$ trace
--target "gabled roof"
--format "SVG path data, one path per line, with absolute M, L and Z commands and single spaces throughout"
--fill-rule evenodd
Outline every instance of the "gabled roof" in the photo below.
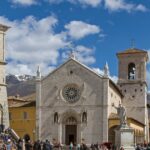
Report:
M 145 54 L 147 62 L 148 60 L 148 52 L 147 51 L 135 48 L 130 48 L 125 50 L 121 52 L 119 52 L 118 51 L 117 56 L 129 54 Z
M 74 58 L 69 58 L 66 62 L 61 65 L 53 71 L 47 75 L 47 76 L 42 79 L 42 81 L 46 79 L 48 77 L 54 73 L 66 64 L 70 62 L 71 61 L 73 61 L 78 64 L 92 73 L 98 77 L 103 78 L 107 78 L 103 75 L 99 74 L 93 70 L 89 67 L 83 64 Z M 121 96 L 122 98 L 123 96 L 123 95 L 116 84 L 109 78 L 109 82 L 113 85 Z
M 138 49 L 136 48 L 130 48 L 121 52 L 117 53 L 117 55 L 120 54 L 128 54 L 141 53 L 147 53 L 147 51 Z
M 41 80 L 47 79 L 46 78 L 54 73 L 61 68 L 66 64 L 72 61 L 73 61 L 84 68 L 88 70 L 92 73 L 102 78 L 105 77 L 103 75 L 99 74 L 87 66 L 81 63 L 77 60 L 73 58 L 69 58 L 66 62 L 61 65 L 51 72 Z
M 9 108 L 14 108 L 19 107 L 17 108 L 22 107 L 32 107 L 36 106 L 36 102 L 34 101 L 27 101 L 23 103 L 11 103 L 13 104 L 9 105 Z

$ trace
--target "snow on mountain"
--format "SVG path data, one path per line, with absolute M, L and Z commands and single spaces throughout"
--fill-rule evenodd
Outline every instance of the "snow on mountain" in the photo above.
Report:
M 7 75 L 6 76 L 6 81 L 8 81 L 12 80 L 12 82 L 23 81 L 28 81 L 36 78 L 34 77 L 36 76 L 27 75 L 23 74 L 25 75 L 17 75 L 9 74 Z
M 27 75 L 23 74 L 25 75 L 15 75 L 16 78 L 20 81 L 26 81 L 31 80 L 35 78 L 35 76 Z

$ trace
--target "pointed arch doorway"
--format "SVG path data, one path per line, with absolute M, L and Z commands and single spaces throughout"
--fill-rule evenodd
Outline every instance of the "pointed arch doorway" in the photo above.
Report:
M 73 144 L 77 143 L 77 121 L 75 117 L 71 116 L 72 117 L 68 117 L 66 120 L 65 125 L 65 142 L 68 146 L 72 141 Z

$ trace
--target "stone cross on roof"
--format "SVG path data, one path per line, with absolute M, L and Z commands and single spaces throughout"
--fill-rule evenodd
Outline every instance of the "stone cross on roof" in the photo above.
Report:
M 69 55 L 69 58 L 75 59 L 75 52 L 73 51 L 71 51 Z

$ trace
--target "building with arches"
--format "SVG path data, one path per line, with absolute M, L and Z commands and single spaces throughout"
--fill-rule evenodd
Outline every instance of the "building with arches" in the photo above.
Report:
M 146 72 L 146 63 L 148 59 L 148 55 L 146 51 L 133 48 L 131 48 L 117 54 L 119 67 L 118 72 L 118 82 L 114 83 L 109 76 L 109 69 L 107 63 L 104 69 L 104 74 L 102 75 L 98 74 L 90 68 L 81 63 L 72 56 L 64 63 L 59 67 L 42 79 L 40 69 L 38 68 L 36 81 L 36 131 L 37 139 L 43 140 L 48 139 L 52 141 L 54 139 L 63 144 L 70 144 L 70 142 L 79 143 L 84 139 L 86 143 L 90 144 L 92 143 L 115 142 L 115 130 L 119 124 L 119 120 L 116 109 L 112 105 L 118 106 L 120 102 L 126 108 L 127 118 L 127 122 L 130 127 L 134 129 L 135 143 L 142 142 L 145 140 L 149 142 L 149 128 L 147 104 L 147 95 Z

